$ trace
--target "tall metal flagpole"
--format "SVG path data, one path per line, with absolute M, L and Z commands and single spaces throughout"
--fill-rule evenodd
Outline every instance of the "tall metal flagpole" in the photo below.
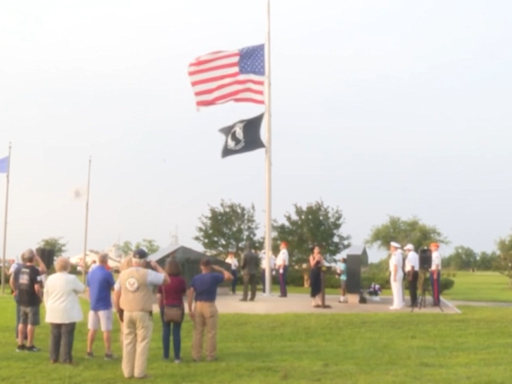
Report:
M 87 245 L 88 229 L 88 225 L 89 203 L 90 181 L 91 171 L 91 167 L 92 157 L 89 158 L 88 177 L 87 189 L 86 202 L 86 207 L 85 224 L 84 245 L 83 268 L 83 276 L 84 284 L 86 283 L 87 269 Z
M 9 143 L 8 160 L 7 170 L 6 177 L 6 196 L 5 200 L 4 223 L 3 243 L 2 266 L 2 277 L 1 275 L 2 294 L 6 293 L 5 292 L 5 274 L 4 270 L 6 266 L 6 248 L 7 234 L 8 212 L 9 190 L 10 176 L 11 154 L 11 143 Z
M 271 29 L 270 6 L 270 0 L 267 0 L 267 26 L 265 46 L 265 102 L 266 110 L 265 114 L 266 136 L 266 223 L 265 246 L 266 263 L 265 272 L 265 291 L 267 296 L 271 294 L 271 283 L 272 272 L 270 268 L 270 260 L 272 252 L 272 241 L 271 237 L 272 233 L 271 189 L 271 91 L 271 72 L 270 59 Z

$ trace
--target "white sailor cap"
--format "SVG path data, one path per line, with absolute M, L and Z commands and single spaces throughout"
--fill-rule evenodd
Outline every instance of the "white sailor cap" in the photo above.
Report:
M 405 250 L 415 251 L 413 250 L 415 249 L 414 246 L 412 244 L 409 244 L 405 246 L 404 249 Z
M 399 243 L 395 242 L 391 242 L 390 244 L 391 246 L 396 248 L 399 249 L 401 248 L 401 245 Z

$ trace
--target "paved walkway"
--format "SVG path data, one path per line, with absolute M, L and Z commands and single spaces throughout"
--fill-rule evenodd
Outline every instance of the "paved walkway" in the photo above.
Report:
M 453 300 L 449 302 L 456 306 L 470 306 L 491 307 L 512 307 L 512 303 L 500 302 L 492 302 L 470 301 L 465 301 Z
M 326 295 L 326 304 L 331 306 L 331 308 L 313 308 L 311 304 L 311 300 L 309 296 L 305 294 L 289 294 L 287 298 L 279 298 L 277 294 L 266 296 L 258 292 L 255 302 L 240 302 L 241 294 L 234 295 L 228 294 L 218 294 L 216 303 L 220 313 L 268 314 L 305 313 L 320 313 L 324 314 L 333 313 L 396 313 L 398 312 L 407 313 L 411 312 L 411 308 L 405 307 L 400 310 L 390 310 L 389 308 L 392 304 L 392 298 L 387 296 L 380 297 L 380 301 L 374 301 L 369 298 L 367 304 L 358 304 L 357 302 L 347 303 L 338 303 L 339 295 Z M 429 306 L 421 309 L 415 309 L 413 313 L 429 313 L 452 314 L 462 313 L 456 307 L 453 302 L 449 302 L 443 299 L 442 307 L 443 311 L 440 311 L 439 308 L 430 306 L 430 300 L 427 300 Z M 154 311 L 158 313 L 159 309 L 155 297 Z M 466 302 L 459 302 L 463 305 L 467 305 Z M 80 295 L 85 299 L 87 299 L 86 295 Z M 408 305 L 408 299 L 406 299 L 406 305 Z
M 339 296 L 329 295 L 326 296 L 326 304 L 331 306 L 331 308 L 312 308 L 310 296 L 303 294 L 289 294 L 287 298 L 280 298 L 276 295 L 266 296 L 258 292 L 255 302 L 240 302 L 241 294 L 233 295 L 218 295 L 216 303 L 220 313 L 270 314 L 301 313 L 390 313 L 401 312 L 408 313 L 412 310 L 406 307 L 400 310 L 390 310 L 389 308 L 392 303 L 391 297 L 381 297 L 379 302 L 368 300 L 368 304 L 348 303 L 338 303 Z M 446 302 L 442 306 L 443 312 L 434 307 L 428 307 L 420 309 L 415 309 L 413 313 L 434 313 L 455 314 L 461 312 Z

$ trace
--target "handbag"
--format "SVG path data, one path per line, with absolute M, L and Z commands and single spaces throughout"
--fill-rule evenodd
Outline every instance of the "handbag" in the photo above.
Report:
M 184 310 L 183 306 L 169 306 L 165 305 L 165 289 L 163 286 L 162 290 L 163 294 L 163 318 L 165 322 L 180 323 L 183 321 L 184 315 Z

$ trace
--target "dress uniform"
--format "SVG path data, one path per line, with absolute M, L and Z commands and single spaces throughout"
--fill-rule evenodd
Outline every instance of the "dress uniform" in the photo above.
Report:
M 115 286 L 115 303 L 117 312 L 122 313 L 123 321 L 123 336 L 124 340 L 122 366 L 123 373 L 126 378 L 145 378 L 148 354 L 153 328 L 152 312 L 154 299 L 153 289 L 162 284 L 166 284 L 170 282 L 168 275 L 154 261 L 150 262 L 151 267 L 158 272 L 144 268 L 147 264 L 147 252 L 141 248 L 134 252 L 132 261 L 134 266 L 122 271 Z
M 403 290 L 402 286 L 403 280 L 403 261 L 400 244 L 391 241 L 390 246 L 391 256 L 389 261 L 390 279 L 391 286 L 393 294 L 393 304 L 389 309 L 400 309 L 404 306 L 403 297 Z
M 440 306 L 440 290 L 441 268 L 441 256 L 438 250 L 440 245 L 437 243 L 433 243 L 429 246 L 432 253 L 432 261 L 430 275 L 433 299 L 433 306 Z

